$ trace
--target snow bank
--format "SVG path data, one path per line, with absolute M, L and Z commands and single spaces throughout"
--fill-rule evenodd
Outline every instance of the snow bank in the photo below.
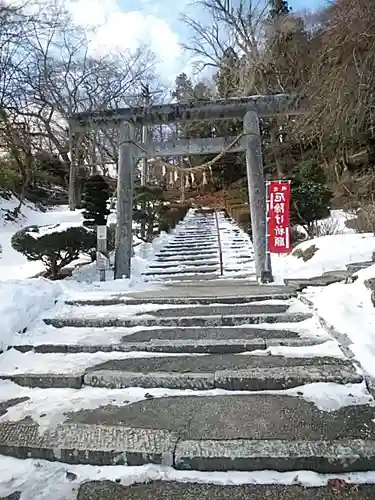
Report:
M 2 322 L 0 337 L 0 350 L 4 350 L 7 346 L 11 344 L 13 336 L 24 329 L 41 314 L 41 312 L 54 306 L 56 300 L 63 291 L 59 284 L 42 278 L 22 281 L 14 281 L 0 282 L 0 314 Z
M 242 472 L 238 471 L 222 472 L 179 471 L 172 468 L 155 465 L 133 466 L 110 466 L 102 467 L 86 465 L 71 465 L 32 459 L 22 460 L 9 457 L 0 457 L 0 495 L 6 496 L 17 491 L 22 491 L 22 500 L 64 500 L 76 497 L 77 489 L 82 482 L 89 481 L 107 480 L 118 481 L 125 487 L 135 483 L 145 483 L 153 481 L 172 481 L 224 485 L 263 484 L 301 485 L 307 487 L 314 487 L 325 486 L 329 479 L 343 479 L 346 483 L 363 484 L 375 484 L 375 472 L 361 472 L 346 474 L 319 474 L 312 471 L 300 471 L 284 472 L 270 471 Z
M 375 308 L 371 301 L 371 293 L 364 283 L 366 279 L 375 278 L 375 265 L 370 267 L 357 273 L 359 278 L 352 284 L 337 283 L 324 288 L 315 289 L 309 288 L 304 295 L 312 301 L 317 312 L 327 323 L 331 327 L 341 334 L 346 335 L 348 339 L 349 346 L 357 359 L 366 371 L 373 377 L 375 377 Z
M 339 234 L 324 236 L 305 241 L 298 245 L 290 255 L 282 256 L 272 255 L 272 263 L 274 275 L 277 282 L 282 283 L 284 278 L 307 278 L 320 275 L 325 272 L 333 270 L 346 269 L 346 264 L 353 262 L 369 261 L 375 248 L 375 236 L 371 233 L 356 234 L 354 233 Z M 300 250 L 305 251 L 314 245 L 317 249 L 313 257 L 305 262 L 302 258 L 296 257 L 296 250 Z

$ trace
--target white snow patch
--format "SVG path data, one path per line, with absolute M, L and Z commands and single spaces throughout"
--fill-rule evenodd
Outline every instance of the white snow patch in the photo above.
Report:
M 6 496 L 17 491 L 22 491 L 21 500 L 64 500 L 75 498 L 76 492 L 80 484 L 87 481 L 110 480 L 114 481 L 119 480 L 123 486 L 129 486 L 136 483 L 145 483 L 153 481 L 175 481 L 183 483 L 215 484 L 224 486 L 229 485 L 261 484 L 268 485 L 274 484 L 287 485 L 298 484 L 307 487 L 318 487 L 325 486 L 330 479 L 342 479 L 349 484 L 375 484 L 375 472 L 370 471 L 346 474 L 334 474 L 324 475 L 309 471 L 278 472 L 274 471 L 244 472 L 235 471 L 221 472 L 178 471 L 172 468 L 154 465 L 135 466 L 110 466 L 70 465 L 61 463 L 30 459 L 22 460 L 9 457 L 0 457 L 0 495 Z M 71 480 L 67 478 L 67 472 L 75 473 L 76 479 Z
M 309 288 L 305 293 L 306 297 L 310 299 L 313 303 L 317 313 L 325 320 L 327 324 L 339 333 L 348 337 L 348 345 L 361 365 L 368 374 L 375 378 L 375 308 L 371 301 L 371 293 L 364 283 L 365 280 L 375 276 L 375 265 L 370 267 L 357 273 L 359 278 L 353 284 L 336 283 L 324 288 L 315 289 Z
M 336 411 L 343 407 L 370 404 L 368 405 L 375 406 L 375 402 L 368 392 L 366 386 L 365 382 L 358 384 L 351 384 L 343 385 L 332 383 L 314 383 L 287 390 L 286 389 L 285 394 L 293 396 L 298 396 L 309 402 L 311 402 L 317 406 L 320 410 L 328 412 Z
M 303 337 L 317 339 L 327 339 L 331 340 L 331 336 L 329 334 L 321 325 L 317 316 L 312 316 L 312 317 L 300 322 L 288 323 L 263 323 L 259 324 L 251 325 L 251 328 L 254 329 L 289 330 L 298 333 L 299 337 Z M 249 325 L 238 325 L 236 328 L 240 329 L 249 327 Z
M 375 250 L 375 239 L 373 233 L 355 234 L 348 233 L 325 236 L 305 241 L 298 245 L 294 250 L 298 249 L 305 250 L 314 244 L 319 249 L 312 258 L 305 262 L 300 258 L 295 257 L 293 253 L 282 256 L 272 255 L 272 266 L 276 283 L 282 284 L 284 278 L 307 278 L 321 275 L 327 271 L 346 269 L 346 265 L 353 262 L 371 261 L 372 252 Z
M 289 357 L 300 357 L 304 358 L 323 357 L 330 357 L 338 359 L 345 359 L 345 355 L 340 348 L 338 342 L 334 340 L 329 340 L 318 345 L 302 346 L 271 346 L 264 350 L 257 350 L 239 354 L 240 355 L 248 354 L 264 356 L 265 355 L 269 355 Z
M 60 305 L 54 312 L 53 317 L 58 318 L 98 318 L 102 319 L 115 318 L 123 319 L 128 318 L 133 318 L 137 315 L 142 314 L 142 318 L 154 317 L 144 313 L 173 308 L 177 305 L 169 304 L 158 304 L 149 303 L 145 304 L 135 305 L 122 304 L 98 306 L 94 305 L 75 306 L 67 305 Z
M 131 335 L 140 330 L 155 329 L 151 327 L 138 326 L 130 328 L 112 327 L 97 328 L 81 327 L 66 327 L 58 329 L 49 325 L 44 324 L 44 322 L 39 322 L 34 328 L 23 333 L 17 333 L 13 339 L 12 345 L 31 345 L 35 346 L 44 344 L 51 345 L 57 345 L 61 344 L 68 345 L 108 345 L 117 344 L 121 342 L 122 337 Z
M 62 292 L 60 285 L 56 282 L 52 282 L 42 278 L 25 281 L 12 281 L 0 282 L 0 313 L 2 322 L 0 340 L 0 349 L 4 350 L 7 346 L 12 344 L 13 336 L 18 332 L 22 331 L 43 312 L 53 307 L 56 301 Z
M 31 351 L 22 353 L 14 349 L 10 349 L 0 355 L 0 374 L 4 375 L 27 374 L 82 374 L 86 369 L 111 360 L 118 359 L 143 358 L 166 357 L 175 357 L 204 356 L 207 354 L 191 353 L 159 353 L 138 351 L 122 352 L 118 352 L 114 351 L 110 352 L 80 353 L 54 353 L 44 354 Z
M 82 225 L 82 221 L 76 221 L 72 220 L 74 221 L 46 225 L 40 226 L 36 226 L 35 230 L 28 229 L 27 234 L 35 239 L 42 238 L 44 236 L 56 233 L 60 233 L 66 231 L 71 228 L 76 227 L 82 227 L 88 231 L 88 229 Z

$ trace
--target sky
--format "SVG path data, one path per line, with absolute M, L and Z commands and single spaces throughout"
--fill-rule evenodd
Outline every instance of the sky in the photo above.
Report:
M 159 61 L 158 70 L 163 80 L 172 82 L 176 75 L 189 68 L 188 59 L 179 46 L 180 42 L 186 40 L 188 33 L 180 18 L 182 11 L 199 19 L 204 13 L 193 10 L 190 4 L 192 0 L 63 0 L 69 7 L 76 22 L 86 26 L 100 25 L 92 42 L 93 48 L 102 52 L 126 49 L 135 49 L 140 43 L 145 42 L 150 44 Z M 324 4 L 324 0 L 290 0 L 289 5 L 295 10 L 311 8 Z

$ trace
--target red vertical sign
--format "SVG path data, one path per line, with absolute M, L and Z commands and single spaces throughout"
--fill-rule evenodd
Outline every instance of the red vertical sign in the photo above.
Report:
M 267 219 L 268 239 L 268 251 L 272 253 L 281 254 L 291 252 L 290 227 L 290 209 L 291 187 L 290 182 L 286 181 L 273 181 L 268 183 Z

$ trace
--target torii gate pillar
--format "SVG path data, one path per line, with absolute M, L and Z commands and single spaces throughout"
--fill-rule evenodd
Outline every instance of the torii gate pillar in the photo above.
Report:
M 135 130 L 132 124 L 125 122 L 120 127 L 120 139 L 118 163 L 117 196 L 117 219 L 115 249 L 115 266 L 114 279 L 130 278 L 131 272 L 132 240 L 132 229 L 133 175 L 135 168 L 134 140 Z
M 254 249 L 254 254 L 257 279 L 263 282 L 268 281 L 272 281 L 272 275 L 271 262 L 267 253 L 266 189 L 263 166 L 261 138 L 258 113 L 255 111 L 249 111 L 245 114 L 243 122 L 246 146 L 246 159 L 249 202 L 251 220 L 252 238 Z

